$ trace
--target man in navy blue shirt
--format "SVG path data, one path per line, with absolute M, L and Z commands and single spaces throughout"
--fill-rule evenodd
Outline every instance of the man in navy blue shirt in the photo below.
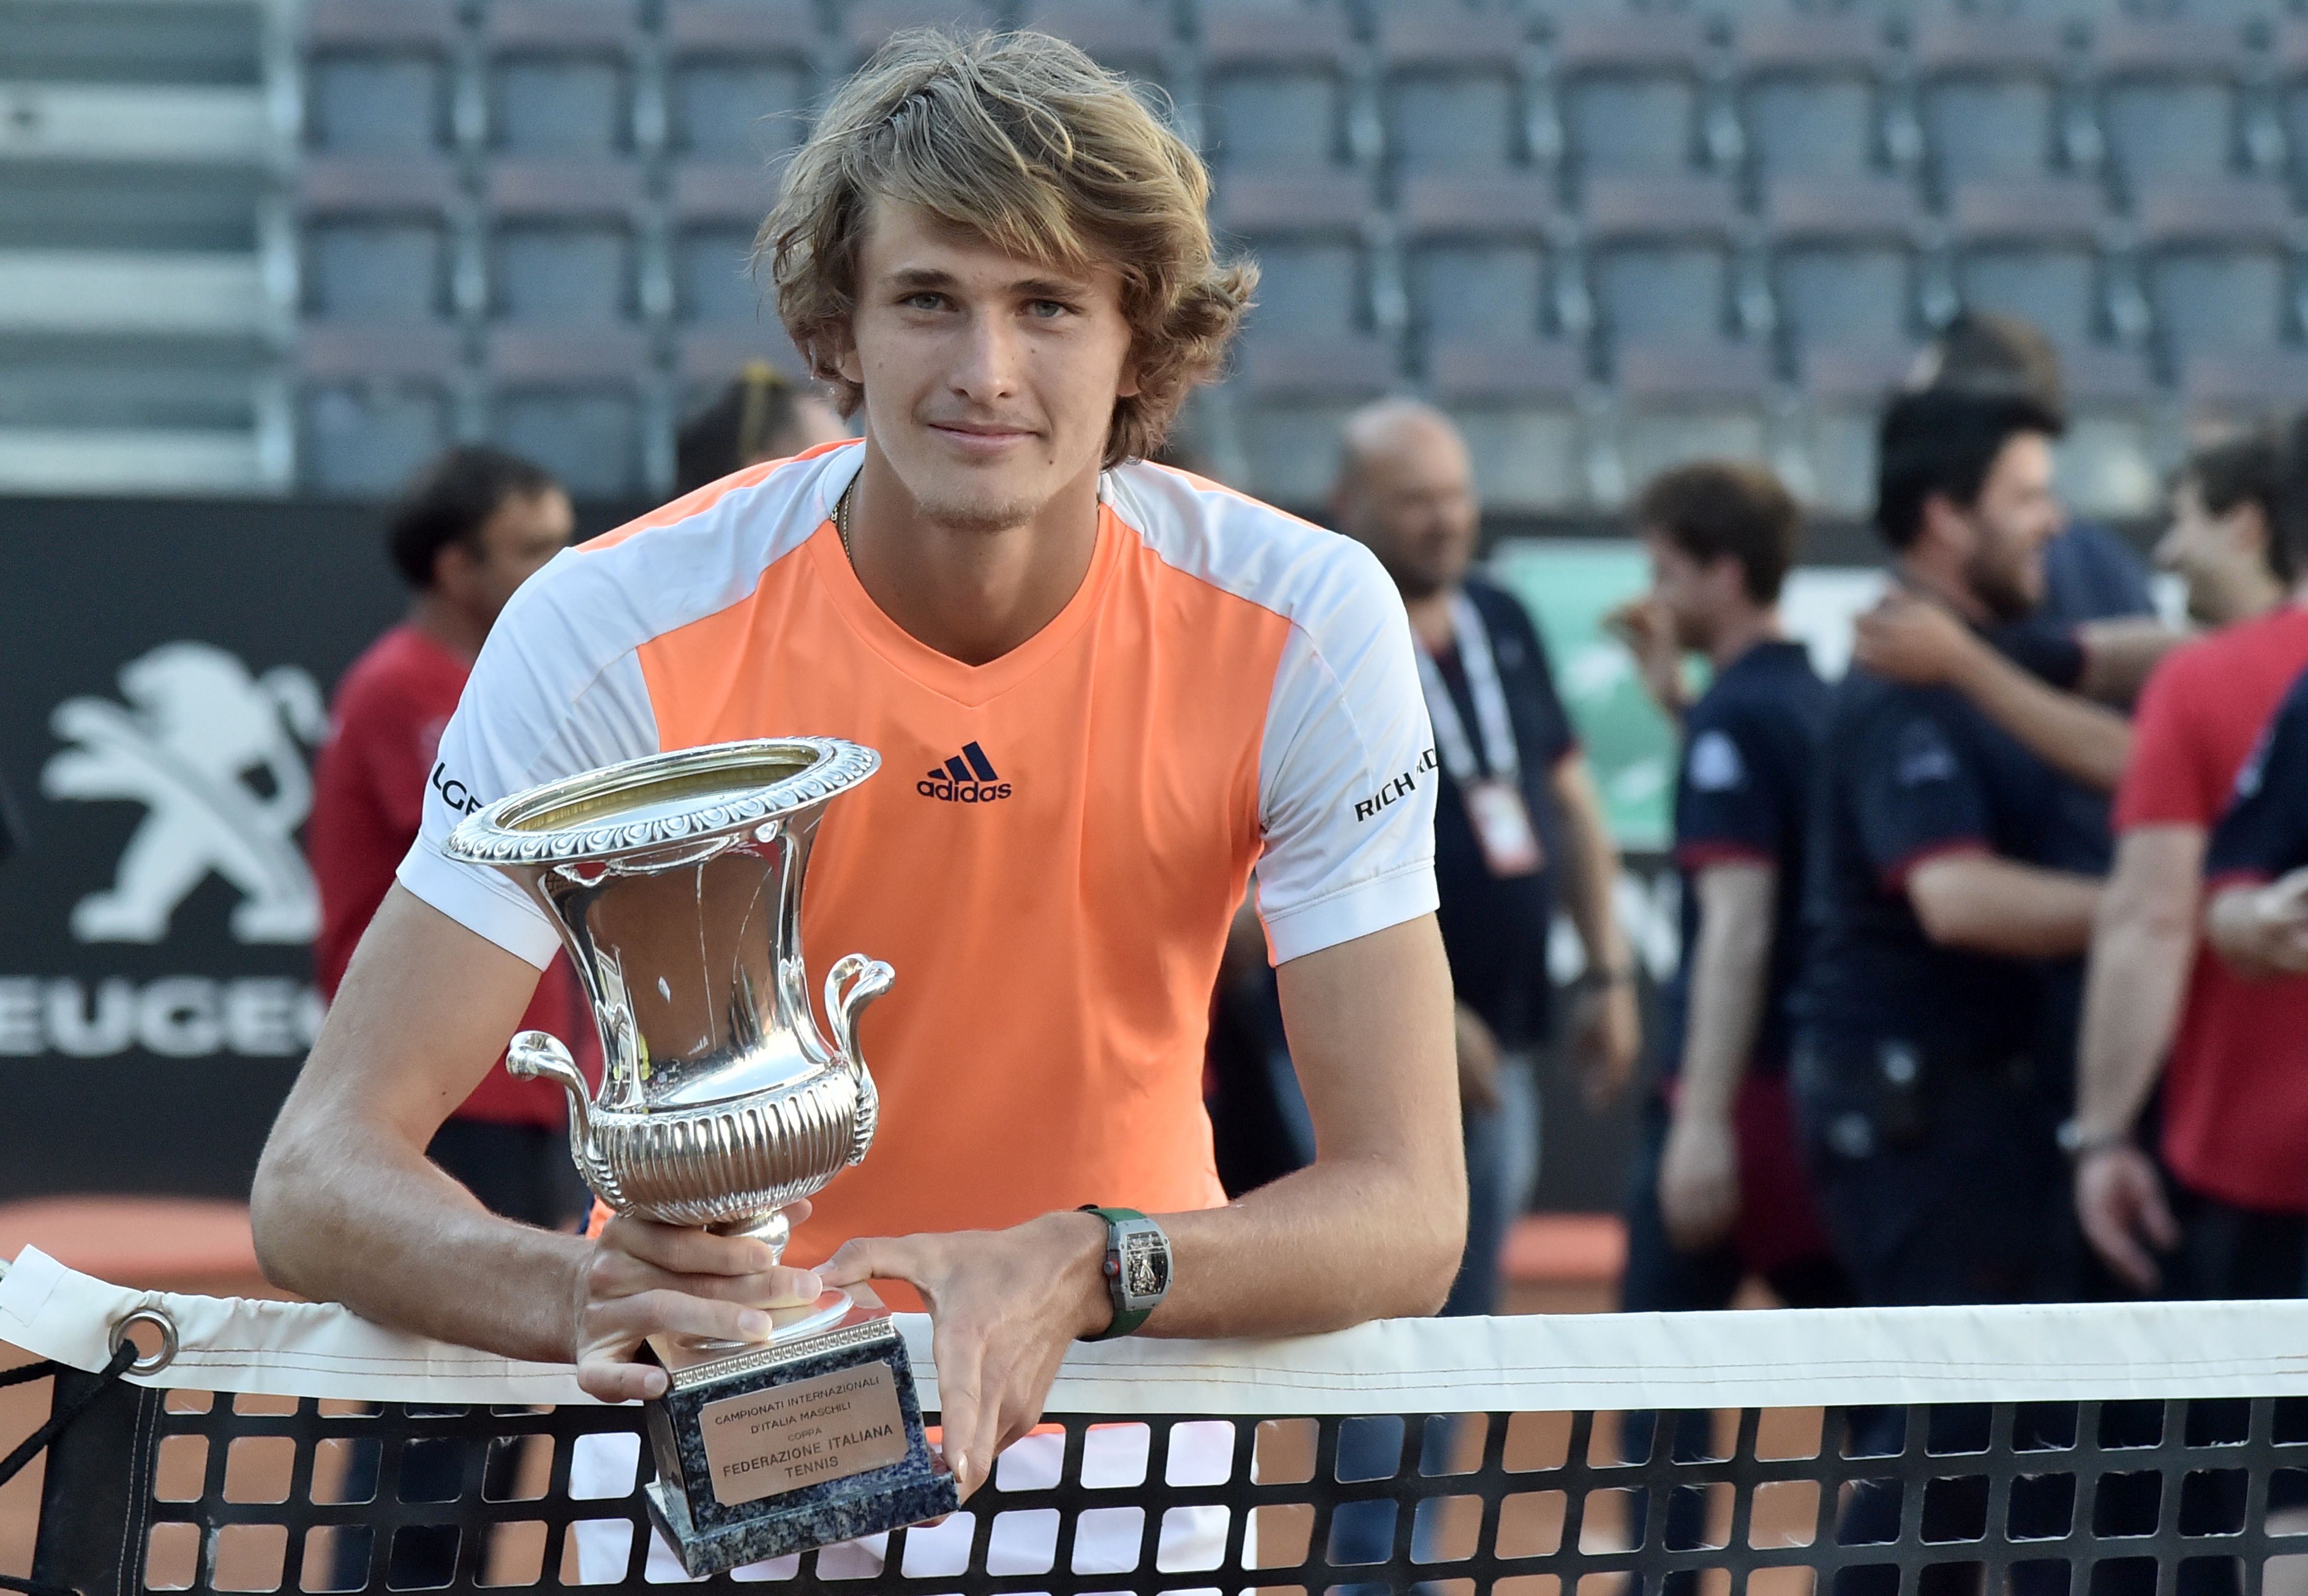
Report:
M 2240 974 L 2252 981 L 2308 974 L 2308 673 L 2296 679 L 2237 776 L 2234 796 L 2209 839 L 2203 869 L 2209 901 L 2205 922 L 2209 941 L 2221 957 Z
M 1651 482 L 1634 510 L 1654 570 L 1651 593 L 1614 617 L 1662 708 L 1682 724 L 1683 749 L 1675 797 L 1675 858 L 1681 874 L 1682 963 L 1666 994 L 1659 1090 L 1649 1105 L 1627 1201 L 1629 1257 L 1621 1305 L 1632 1311 L 1724 1309 L 1751 1274 L 1792 1306 L 1838 1306 L 1849 1291 L 1821 1227 L 1797 1152 L 1785 1082 L 1793 1034 L 1792 997 L 1802 955 L 1800 913 L 1813 758 L 1829 698 L 1803 647 L 1780 634 L 1776 602 L 1795 552 L 1800 516 L 1793 498 L 1766 469 L 1727 460 L 1682 466 Z M 1708 657 L 1713 681 L 1694 703 L 1684 701 L 1682 660 L 1693 651 Z
M 1823 1215 L 1861 1301 L 1875 1304 L 2022 1301 L 2059 1295 L 2067 1258 L 2064 1171 L 2054 1137 L 2069 1062 L 2048 1031 L 2045 979 L 2051 961 L 2071 960 L 2087 946 L 2106 854 L 2047 767 L 1951 688 L 1895 683 L 1856 666 L 1833 694 L 1814 805 L 1808 922 L 1813 939 L 1801 990 L 1795 1087 Z M 1877 517 L 1901 586 L 1982 629 L 2026 618 L 2042 596 L 2044 546 L 2062 526 L 2048 446 L 2058 422 L 2028 399 L 1929 391 L 1898 399 L 1882 423 Z
M 1536 1174 L 1537 1107 L 1530 1083 L 1534 1053 L 1548 1041 L 1553 1021 L 1546 941 L 1557 894 L 1583 942 L 1589 965 L 1570 1025 L 1571 1052 L 1593 1096 L 1607 1094 L 1631 1071 L 1640 1042 L 1632 959 L 1611 903 L 1619 861 L 1533 621 L 1513 596 L 1470 573 L 1480 519 L 1467 449 L 1449 417 L 1424 404 L 1391 399 L 1368 407 L 1348 420 L 1333 510 L 1338 528 L 1369 546 L 1400 588 L 1414 631 L 1435 742 L 1438 785 L 1435 827 L 1439 919 L 1457 994 L 1459 1052 L 1471 1194 L 1468 1248 L 1444 1314 L 1494 1311 L 1499 1247 Z

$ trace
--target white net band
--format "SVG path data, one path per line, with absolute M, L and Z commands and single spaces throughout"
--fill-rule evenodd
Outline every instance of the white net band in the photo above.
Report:
M 1049 1412 L 1122 1415 L 1293 1412 L 1306 1414 L 1722 1408 L 2308 1395 L 2308 1300 L 1574 1316 L 1382 1321 L 1330 1334 L 1285 1339 L 1194 1342 L 1146 1338 L 1076 1346 L 1051 1391 Z M 338 1307 L 131 1291 L 79 1274 L 28 1247 L 0 1282 L 0 1340 L 83 1370 L 105 1367 L 116 1327 L 138 1309 L 164 1312 L 177 1328 L 179 1350 L 168 1366 L 135 1383 L 226 1392 L 413 1403 L 578 1404 L 587 1403 L 566 1366 L 527 1363 L 382 1329 Z M 926 1409 L 939 1406 L 927 1317 L 900 1315 Z

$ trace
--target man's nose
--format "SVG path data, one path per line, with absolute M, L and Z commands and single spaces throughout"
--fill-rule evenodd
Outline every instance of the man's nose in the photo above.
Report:
M 956 390 L 980 402 L 1006 396 L 1016 390 L 1021 354 L 1021 340 L 1009 318 L 996 313 L 971 316 L 964 338 L 964 346 L 951 378 Z

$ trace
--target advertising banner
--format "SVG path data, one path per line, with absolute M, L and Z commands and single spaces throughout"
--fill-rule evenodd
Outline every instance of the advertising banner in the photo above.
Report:
M 0 865 L 0 1198 L 76 1190 L 243 1196 L 271 1120 L 321 1021 L 309 956 L 319 904 L 300 846 L 328 695 L 343 669 L 406 604 L 382 552 L 374 511 L 311 506 L 12 502 L 5 503 L 6 692 L 0 695 L 0 780 L 7 791 L 13 851 Z

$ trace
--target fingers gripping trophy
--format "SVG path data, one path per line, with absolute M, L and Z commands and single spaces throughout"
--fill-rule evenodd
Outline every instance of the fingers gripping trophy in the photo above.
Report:
M 451 857 L 504 871 L 547 912 L 582 979 L 604 1045 L 605 1080 L 594 1097 L 561 1041 L 534 1030 L 514 1037 L 506 1063 L 515 1076 L 554 1079 L 570 1094 L 572 1152 L 587 1183 L 621 1214 L 761 1239 L 780 1255 L 788 1235 L 785 1211 L 866 1156 L 877 1118 L 876 1091 L 856 1043 L 859 1013 L 892 985 L 891 967 L 852 952 L 833 963 L 822 988 L 831 1039 L 822 1034 L 809 1004 L 800 931 L 804 874 L 824 807 L 878 768 L 875 751 L 836 738 L 735 742 L 653 755 L 559 780 L 499 801 L 462 820 L 447 842 Z M 953 1480 L 927 1448 L 905 1345 L 884 1307 L 863 1286 L 825 1291 L 814 1303 L 772 1311 L 769 1339 L 748 1344 L 659 1334 L 646 1346 L 669 1377 L 666 1394 L 645 1404 L 658 1478 L 644 1488 L 651 1515 L 692 1575 L 929 1519 L 958 1506 Z

